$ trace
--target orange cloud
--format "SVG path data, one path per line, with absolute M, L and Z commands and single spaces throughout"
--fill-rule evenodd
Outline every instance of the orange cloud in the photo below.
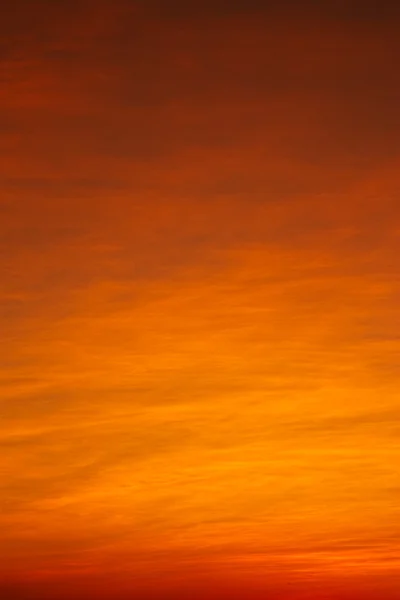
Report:
M 281 14 L 266 19 L 265 11 L 213 15 L 207 2 L 196 17 L 176 4 L 174 15 L 128 3 L 61 6 L 40 2 L 41 22 L 30 29 L 31 9 L 21 0 L 24 18 L 9 14 L 5 71 L 8 84 L 0 99 L 3 110 L 1 232 L 0 246 L 5 267 L 0 290 L 2 345 L 0 352 L 1 426 L 0 591 L 41 599 L 83 594 L 107 597 L 243 597 L 299 600 L 394 597 L 398 594 L 397 424 L 399 371 L 398 266 L 399 241 L 397 107 L 392 58 L 398 44 L 385 20 L 356 26 L 350 18 L 318 20 L 306 10 L 298 21 Z

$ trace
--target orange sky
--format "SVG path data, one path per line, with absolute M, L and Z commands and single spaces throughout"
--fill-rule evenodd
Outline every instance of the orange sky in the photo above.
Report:
M 393 600 L 400 596 L 399 289 L 400 224 L 399 9 L 388 2 L 324 2 L 202 1 L 13 0 L 1 17 L 0 160 L 1 193 L 0 374 L 0 591 L 6 600 L 68 600 L 73 597 L 125 600 L 252 599 L 257 600 Z

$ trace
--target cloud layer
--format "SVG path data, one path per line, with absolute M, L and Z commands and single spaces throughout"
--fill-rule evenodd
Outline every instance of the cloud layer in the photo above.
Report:
M 0 104 L 1 252 L 4 267 L 0 291 L 2 346 L 0 353 L 1 586 L 11 595 L 63 598 L 68 593 L 175 598 L 191 595 L 239 598 L 244 593 L 281 600 L 364 598 L 394 597 L 398 591 L 399 334 L 399 140 L 396 15 L 394 5 L 357 4 L 353 13 L 337 2 L 322 10 L 312 3 L 245 3 L 121 2 L 18 2 L 4 15 Z

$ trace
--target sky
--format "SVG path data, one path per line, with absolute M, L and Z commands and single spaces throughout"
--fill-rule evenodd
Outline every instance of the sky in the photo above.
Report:
M 7 600 L 201 600 L 393 600 L 400 596 L 400 284 L 400 85 L 398 76 L 400 9 L 397 2 L 306 1 L 14 0 L 3 7 L 0 25 L 0 334 L 0 594 Z

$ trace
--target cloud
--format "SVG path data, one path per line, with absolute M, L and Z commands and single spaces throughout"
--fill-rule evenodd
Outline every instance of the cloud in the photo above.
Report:
M 2 20 L 4 89 L 0 94 L 1 119 L 1 251 L 5 266 L 0 295 L 2 342 L 0 365 L 2 430 L 2 575 L 13 566 L 22 596 L 30 588 L 34 597 L 101 587 L 105 592 L 160 594 L 161 577 L 166 597 L 183 597 L 195 583 L 205 598 L 213 584 L 223 597 L 235 576 L 262 598 L 261 589 L 280 600 L 288 597 L 287 578 L 301 599 L 307 587 L 337 585 L 337 596 L 351 588 L 355 599 L 370 577 L 399 570 L 395 549 L 398 448 L 396 443 L 398 402 L 398 109 L 396 16 L 383 1 L 373 15 L 372 4 L 300 3 L 211 2 L 46 2 L 10 4 Z

